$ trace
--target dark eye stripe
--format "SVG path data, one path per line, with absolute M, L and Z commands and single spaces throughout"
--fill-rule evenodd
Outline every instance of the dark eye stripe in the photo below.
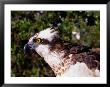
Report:
M 46 39 L 42 39 L 42 43 L 45 44 L 49 44 L 50 42 Z

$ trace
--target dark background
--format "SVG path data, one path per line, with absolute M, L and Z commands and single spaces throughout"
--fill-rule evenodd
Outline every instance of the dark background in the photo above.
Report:
M 11 76 L 14 77 L 37 77 L 35 76 L 44 77 L 50 77 L 55 76 L 53 72 L 46 62 L 45 62 L 43 58 L 42 58 L 36 53 L 30 53 L 29 51 L 28 55 L 24 55 L 23 49 L 25 44 L 27 43 L 30 37 L 36 33 L 49 27 L 50 27 L 52 23 L 55 27 L 55 24 L 61 21 L 59 18 L 60 15 L 62 19 L 61 25 L 58 28 L 60 34 L 60 38 L 61 40 L 70 42 L 74 44 L 84 45 L 90 47 L 95 48 L 99 48 L 100 50 L 100 12 L 98 11 L 37 11 L 12 11 L 11 14 Z M 76 40 L 72 35 L 72 32 L 80 32 L 81 36 L 81 38 L 80 40 Z

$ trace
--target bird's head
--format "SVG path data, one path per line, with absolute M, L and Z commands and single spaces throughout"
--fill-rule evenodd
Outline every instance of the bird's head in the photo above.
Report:
M 52 28 L 48 28 L 44 30 L 43 30 L 38 33 L 37 33 L 29 39 L 28 43 L 26 45 L 25 43 L 24 49 L 24 53 L 30 52 L 28 51 L 30 50 L 34 50 L 41 45 L 46 45 L 52 42 L 55 38 L 59 38 L 58 33 L 58 31 L 56 29 Z

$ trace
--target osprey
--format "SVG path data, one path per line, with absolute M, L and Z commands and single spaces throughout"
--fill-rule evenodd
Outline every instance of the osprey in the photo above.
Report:
M 44 57 L 45 62 L 48 63 L 48 64 L 54 72 L 57 77 L 65 77 L 63 76 L 72 77 L 96 77 L 100 76 L 100 54 L 96 52 L 92 51 L 92 49 L 86 46 L 80 45 L 74 45 L 68 42 L 67 42 L 60 40 L 59 34 L 57 30 L 57 29 L 52 28 L 48 28 L 44 30 L 43 30 L 38 33 L 37 33 L 29 39 L 28 43 L 24 46 L 24 49 L 25 53 L 30 52 L 26 50 L 28 50 L 31 49 L 36 51 L 43 59 Z

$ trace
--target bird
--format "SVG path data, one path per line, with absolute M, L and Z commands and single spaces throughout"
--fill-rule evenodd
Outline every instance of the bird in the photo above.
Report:
M 73 44 L 69 42 L 61 40 L 59 35 L 61 34 L 58 31 L 58 29 L 54 29 L 54 27 L 50 27 L 41 31 L 36 33 L 36 34 L 29 38 L 28 42 L 24 45 L 24 54 L 29 53 L 29 50 L 35 50 L 36 53 L 40 55 L 51 68 L 53 71 L 56 77 L 99 77 L 100 75 L 100 53 L 98 53 L 94 51 L 92 51 L 92 48 L 82 45 Z

